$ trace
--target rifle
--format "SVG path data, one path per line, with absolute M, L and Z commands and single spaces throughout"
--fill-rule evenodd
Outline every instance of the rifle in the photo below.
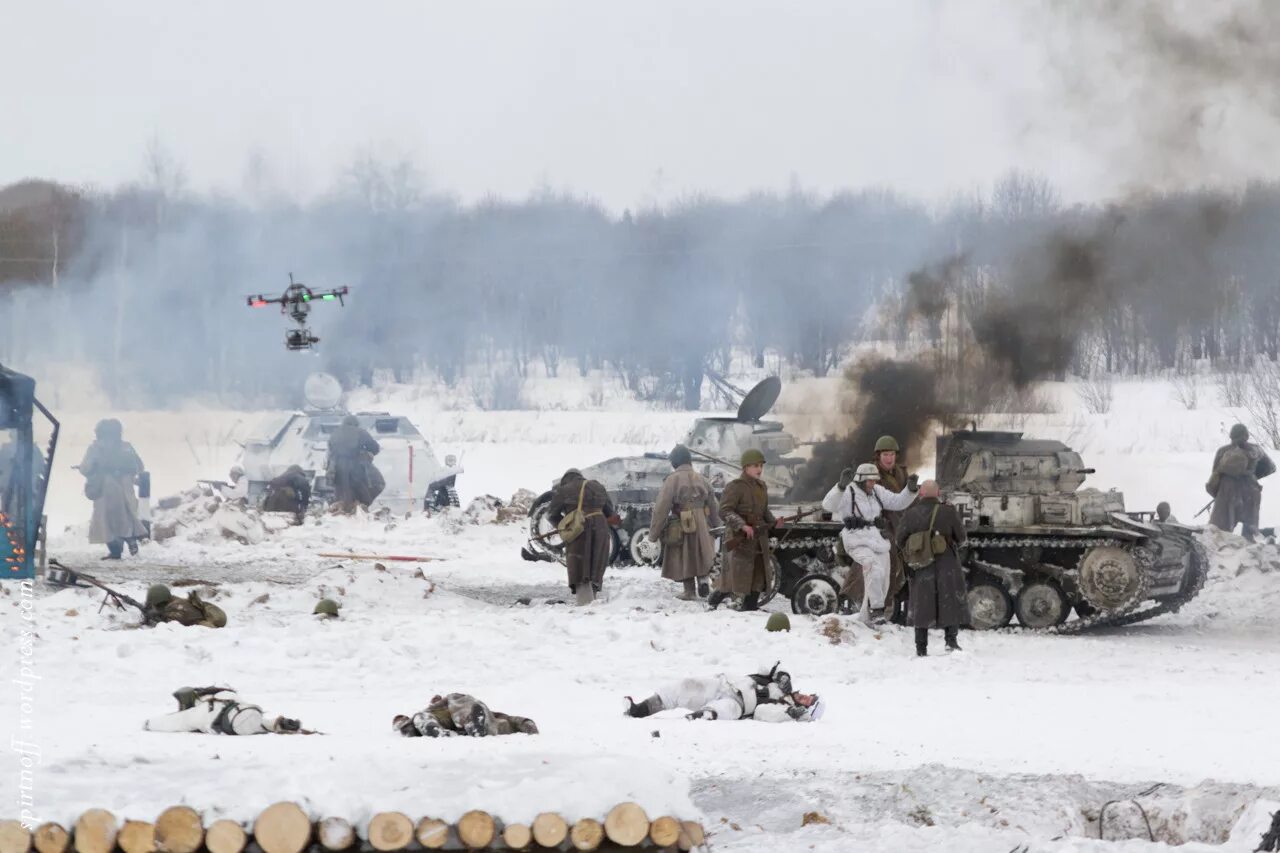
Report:
M 1211 508 L 1215 502 L 1216 498 L 1210 500 L 1202 509 L 1193 516 L 1193 520 L 1203 514 Z
M 196 481 L 199 484 L 206 484 L 220 489 L 225 488 L 231 488 L 232 484 L 222 480 L 200 479 Z
M 151 614 L 146 606 L 125 594 L 109 588 L 92 576 L 65 566 L 54 559 L 50 559 L 46 577 L 49 582 L 57 585 L 73 587 L 83 586 L 78 581 L 85 581 L 89 585 L 99 588 L 106 593 L 102 607 L 109 601 L 119 610 L 124 610 L 126 605 L 136 608 L 141 612 L 145 623 L 150 620 Z

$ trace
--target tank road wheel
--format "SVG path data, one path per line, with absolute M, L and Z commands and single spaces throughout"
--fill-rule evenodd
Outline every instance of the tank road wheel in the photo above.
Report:
M 967 602 L 970 615 L 969 626 L 977 630 L 987 630 L 1007 627 L 1012 619 L 1014 610 L 1012 601 L 1006 591 L 1001 587 L 993 583 L 979 583 L 970 588 L 967 594 Z
M 660 564 L 663 551 L 662 543 L 653 541 L 648 538 L 649 528 L 645 527 L 639 527 L 631 534 L 629 542 L 629 552 L 632 560 L 635 565 L 654 567 Z
M 1033 582 L 1023 587 L 1018 594 L 1015 608 L 1019 623 L 1025 627 L 1036 629 L 1050 628 L 1062 623 L 1070 613 L 1070 608 L 1060 588 L 1055 584 L 1044 582 Z
M 791 597 L 792 612 L 796 614 L 819 616 L 835 613 L 839 607 L 839 592 L 836 582 L 829 576 L 822 574 L 810 574 L 798 581 Z
M 1079 568 L 1079 588 L 1087 602 L 1100 610 L 1117 610 L 1136 604 L 1143 594 L 1144 583 L 1137 562 L 1131 553 L 1119 547 L 1109 546 L 1090 549 L 1081 560 Z
M 547 511 L 553 493 L 549 491 L 536 498 L 529 511 L 529 526 L 530 538 L 526 550 L 535 555 L 534 559 L 543 559 L 554 562 L 564 562 L 564 548 L 555 526 L 547 517 Z

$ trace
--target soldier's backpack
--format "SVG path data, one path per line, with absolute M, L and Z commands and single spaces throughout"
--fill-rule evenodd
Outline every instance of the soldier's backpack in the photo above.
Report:
M 928 531 L 920 531 L 910 534 L 907 539 L 903 551 L 903 557 L 908 567 L 914 570 L 926 568 L 933 563 L 936 557 L 947 550 L 947 541 L 943 535 L 933 531 L 940 505 L 936 505 L 932 511 Z
M 581 536 L 585 529 L 585 516 L 582 509 L 587 482 L 584 478 L 580 491 L 576 509 L 568 513 L 562 518 L 557 527 L 562 543 L 568 545 Z

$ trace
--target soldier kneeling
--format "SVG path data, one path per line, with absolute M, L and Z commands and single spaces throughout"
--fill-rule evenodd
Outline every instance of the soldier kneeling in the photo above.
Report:
M 532 719 L 491 711 L 483 702 L 468 694 L 452 693 L 445 696 L 434 696 L 427 708 L 410 716 L 396 715 L 393 720 L 393 729 L 405 737 L 449 737 L 461 735 L 479 737 L 519 733 L 538 734 L 538 728 Z
M 146 720 L 144 730 L 169 733 L 192 732 L 243 736 L 270 733 L 290 734 L 306 733 L 298 720 L 279 716 L 266 717 L 259 706 L 240 702 L 236 693 L 229 688 L 213 687 L 193 688 L 184 686 L 173 694 L 179 705 L 179 711 Z
M 691 720 L 729 720 L 750 719 L 766 722 L 814 722 L 821 717 L 825 707 L 818 696 L 795 691 L 789 674 L 777 664 L 761 667 L 757 673 L 733 679 L 724 674 L 701 678 L 687 678 L 662 687 L 652 696 L 637 705 L 631 697 L 626 697 L 625 715 L 639 718 L 646 717 L 663 710 L 682 708 L 691 710 L 685 717 Z

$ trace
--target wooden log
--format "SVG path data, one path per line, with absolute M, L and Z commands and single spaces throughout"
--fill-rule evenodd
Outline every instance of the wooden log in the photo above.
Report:
M 457 826 L 458 835 L 463 845 L 469 849 L 475 850 L 482 849 L 490 845 L 495 838 L 497 830 L 495 820 L 485 811 L 474 810 L 466 813 L 459 820 Z
M 505 845 L 512 850 L 525 850 L 532 844 L 533 834 L 529 826 L 522 824 L 510 824 L 505 826 L 502 832 L 502 838 Z
M 604 828 L 600 822 L 590 818 L 582 818 L 573 825 L 570 834 L 571 843 L 574 849 L 582 851 L 596 851 L 604 840 Z
M 30 831 L 18 820 L 2 820 L 0 824 L 0 853 L 29 853 L 32 846 L 32 836 Z
M 449 838 L 449 824 L 441 820 L 433 818 L 424 818 L 418 823 L 415 834 L 419 844 L 426 849 L 442 849 L 447 845 Z
M 432 850 L 444 849 L 444 845 L 449 843 L 449 825 L 435 817 L 425 817 L 417 823 L 417 830 L 415 834 L 417 838 L 417 842 L 427 849 Z
M 38 853 L 66 853 L 69 847 L 70 834 L 57 823 L 48 822 L 38 826 L 33 835 L 33 843 Z
M 273 804 L 263 811 L 254 822 L 252 833 L 255 841 L 264 853 L 301 853 L 309 844 L 312 833 L 312 825 L 310 820 L 300 807 L 294 803 L 285 801 Z
M 399 812 L 382 812 L 374 815 L 369 824 L 368 841 L 375 850 L 385 853 L 401 850 L 410 845 L 414 838 L 414 826 L 410 818 Z
M 73 845 L 76 853 L 111 853 L 115 847 L 118 828 L 118 823 L 114 815 L 104 809 L 89 809 L 80 815 L 75 824 L 73 835 Z
M 155 830 L 154 825 L 149 822 L 126 820 L 117 835 L 117 844 L 124 853 L 155 853 L 156 849 L 154 836 Z
M 248 837 L 243 827 L 237 822 L 226 819 L 219 819 L 209 826 L 205 834 L 205 845 L 209 853 L 242 853 L 248 842 Z
M 683 821 L 681 825 L 681 830 L 677 843 L 681 851 L 689 851 L 701 847 L 705 842 L 705 834 L 701 825 L 691 821 Z
M 558 846 L 564 841 L 568 834 L 568 826 L 564 819 L 557 814 L 544 812 L 537 815 L 532 825 L 532 834 L 536 843 L 543 847 L 553 848 Z
M 680 822 L 671 816 L 664 816 L 656 819 L 650 824 L 649 839 L 657 847 L 669 847 L 677 844 L 681 829 Z
M 160 853 L 196 853 L 203 844 L 204 832 L 200 815 L 188 806 L 173 806 L 162 812 L 155 822 L 154 839 L 156 850 Z
M 355 831 L 351 825 L 346 819 L 338 817 L 329 817 L 322 820 L 317 827 L 317 837 L 320 844 L 323 848 L 334 853 L 348 850 L 356 845 L 358 841 Z
M 649 835 L 650 823 L 647 815 L 640 806 L 632 802 L 618 804 L 609 812 L 604 825 L 609 840 L 621 846 L 628 847 L 640 845 Z

